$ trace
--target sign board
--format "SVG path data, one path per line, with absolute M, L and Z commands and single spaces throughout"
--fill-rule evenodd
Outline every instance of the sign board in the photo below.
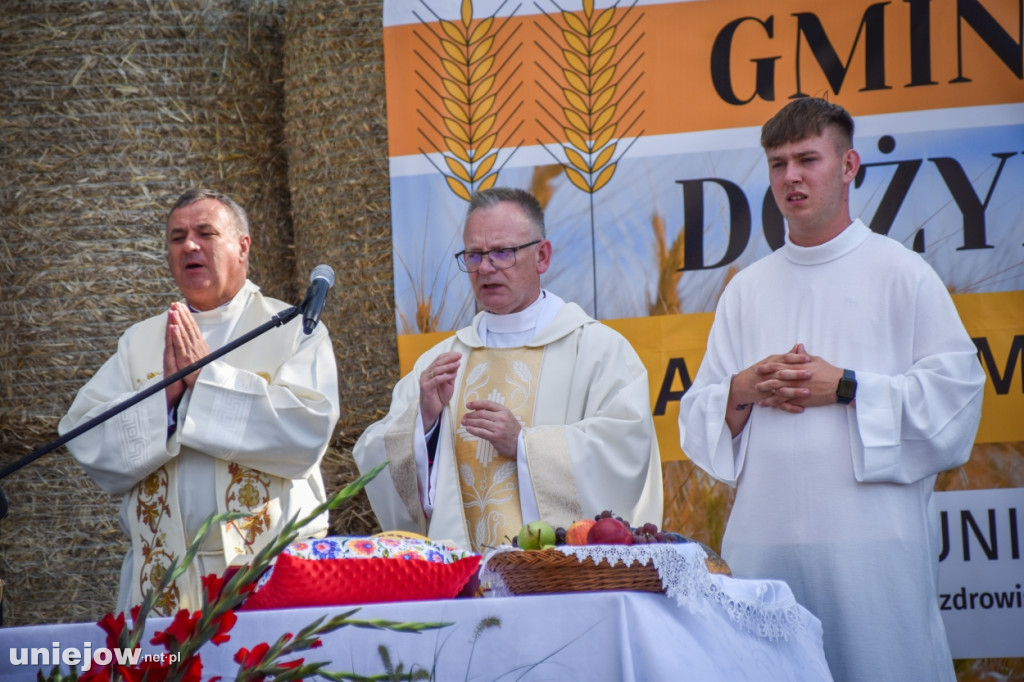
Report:
M 1024 488 L 936 492 L 935 499 L 940 517 L 941 541 L 939 572 L 939 605 L 954 658 L 991 658 L 1024 657 L 1024 517 Z

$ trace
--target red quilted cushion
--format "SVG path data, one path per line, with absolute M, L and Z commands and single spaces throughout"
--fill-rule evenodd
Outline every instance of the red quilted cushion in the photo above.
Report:
M 316 606 L 326 606 L 454 598 L 476 573 L 481 559 L 479 555 L 468 556 L 450 563 L 441 563 L 416 559 L 380 558 L 305 559 L 281 553 L 267 582 L 244 602 L 241 609 L 246 610 Z

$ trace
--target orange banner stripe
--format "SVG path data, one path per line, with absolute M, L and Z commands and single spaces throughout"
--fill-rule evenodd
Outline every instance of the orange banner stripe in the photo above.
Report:
M 911 3 L 878 3 L 867 0 L 827 3 L 804 0 L 781 0 L 767 7 L 759 0 L 710 0 L 616 9 L 590 41 L 603 41 L 604 68 L 615 67 L 611 83 L 618 86 L 604 107 L 619 103 L 613 118 L 621 124 L 615 136 L 657 135 L 760 125 L 795 93 L 825 96 L 846 106 L 854 116 L 1024 101 L 1019 52 L 1019 4 L 993 1 L 966 3 L 989 29 L 983 36 L 971 21 L 957 16 L 957 0 L 938 0 L 912 5 L 927 14 L 913 17 Z M 563 70 L 586 45 L 551 4 L 547 13 L 480 22 L 487 17 L 475 17 L 466 28 L 457 16 L 445 27 L 438 23 L 391 26 L 384 30 L 390 155 L 399 156 L 444 150 L 443 137 L 459 138 L 452 125 L 476 107 L 487 107 L 476 125 L 496 134 L 498 147 L 566 141 L 558 123 L 577 102 Z M 729 76 L 714 84 L 711 65 L 716 39 L 734 22 L 735 28 L 718 72 Z M 825 38 L 834 55 L 831 83 L 808 45 L 817 31 L 819 47 Z M 455 82 L 489 74 L 495 78 L 484 88 L 491 99 Z M 461 30 L 472 48 L 459 53 L 454 37 Z M 576 12 L 574 26 L 599 23 Z M 460 53 L 474 66 L 452 70 Z M 912 28 L 926 28 L 927 41 L 911 37 Z M 759 67 L 765 75 L 762 96 L 756 96 Z M 730 91 L 741 103 L 723 101 L 724 91 Z M 493 144 L 496 139 L 480 132 L 478 139 Z M 869 51 L 876 62 L 877 68 L 867 66 Z

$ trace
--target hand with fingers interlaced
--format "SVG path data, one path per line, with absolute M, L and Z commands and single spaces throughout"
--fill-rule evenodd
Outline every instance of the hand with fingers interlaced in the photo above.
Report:
M 753 367 L 759 380 L 754 387 L 765 396 L 757 403 L 763 407 L 777 407 L 791 413 L 800 413 L 805 408 L 832 404 L 836 402 L 836 386 L 844 370 L 829 363 L 820 357 L 807 354 L 803 344 L 798 342 L 790 352 L 781 356 L 781 362 L 762 362 Z
M 844 371 L 819 357 L 808 354 L 802 343 L 797 343 L 786 353 L 768 356 L 734 376 L 730 387 L 729 404 L 726 420 L 733 434 L 738 433 L 749 416 L 750 408 L 755 404 L 761 407 L 774 407 L 793 414 L 800 414 L 806 408 L 836 403 L 836 386 Z

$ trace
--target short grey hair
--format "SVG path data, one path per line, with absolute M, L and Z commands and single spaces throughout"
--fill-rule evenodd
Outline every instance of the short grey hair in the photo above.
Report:
M 544 212 L 539 202 L 530 192 L 517 188 L 496 187 L 476 192 L 471 198 L 466 214 L 467 221 L 470 214 L 479 209 L 492 207 L 501 202 L 509 202 L 518 205 L 527 216 L 529 221 L 539 233 L 542 239 L 546 239 L 546 231 L 544 219 Z
M 212 199 L 227 207 L 234 217 L 235 226 L 239 235 L 249 235 L 250 231 L 248 217 L 243 207 L 227 195 L 216 190 L 205 188 L 191 188 L 183 193 L 177 200 L 168 213 L 166 222 L 169 223 L 170 216 L 175 210 L 192 204 L 204 199 Z

